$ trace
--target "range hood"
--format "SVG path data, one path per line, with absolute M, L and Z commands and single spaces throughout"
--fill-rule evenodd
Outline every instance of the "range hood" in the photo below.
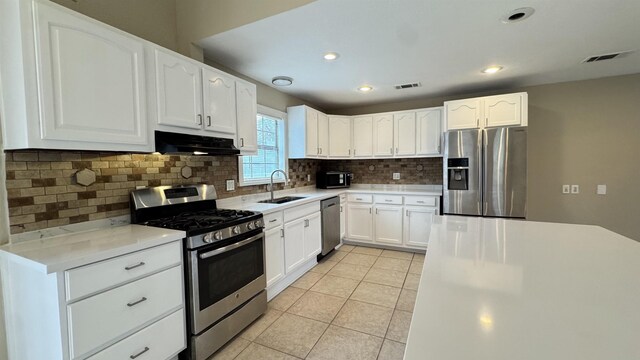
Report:
M 211 156 L 220 155 L 240 155 L 240 150 L 235 147 L 232 139 L 194 135 L 183 134 L 159 131 L 155 131 L 155 151 L 164 154 L 176 154 L 207 155 Z

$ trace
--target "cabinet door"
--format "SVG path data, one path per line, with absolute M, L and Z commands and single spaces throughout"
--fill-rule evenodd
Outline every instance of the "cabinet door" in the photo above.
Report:
M 171 55 L 156 48 L 155 52 L 156 78 L 156 100 L 158 124 L 196 129 L 202 128 L 203 121 L 202 108 L 202 89 L 200 67 L 177 56 Z
M 436 108 L 417 112 L 416 117 L 416 155 L 436 155 L 441 154 L 442 122 L 442 108 Z
M 347 210 L 344 202 L 340 202 L 340 238 L 341 240 L 345 238 L 346 232 L 346 223 L 347 217 L 346 210 Z
M 99 24 L 77 17 L 73 14 L 39 2 L 34 2 L 36 18 L 37 76 L 41 94 L 40 100 L 41 112 L 41 135 L 43 139 L 123 144 L 147 144 L 147 122 L 144 46 L 140 40 L 123 35 Z M 3 89 L 8 93 L 12 89 Z
M 329 116 L 329 157 L 351 157 L 351 119 L 347 117 Z
M 237 130 L 238 145 L 243 154 L 253 154 L 257 152 L 257 109 L 256 86 L 247 82 L 236 81 L 236 108 Z
M 405 113 L 394 114 L 394 123 L 395 145 L 395 156 L 410 156 L 416 154 L 416 112 L 409 112 Z
M 204 130 L 230 134 L 235 134 L 237 126 L 236 123 L 236 104 L 235 79 L 227 74 L 207 68 L 202 70 L 203 92 L 203 98 L 205 121 Z
M 316 157 L 319 155 L 318 132 L 318 120 L 319 112 L 309 108 L 306 108 L 306 112 L 305 116 L 306 122 L 305 126 L 306 128 L 306 155 L 309 157 Z
M 354 240 L 366 241 L 371 242 L 373 239 L 373 224 L 372 205 L 354 205 L 350 204 L 348 207 L 348 224 L 347 228 L 348 234 L 347 238 Z
M 353 157 L 373 157 L 373 117 L 369 116 L 365 116 L 363 117 L 357 117 L 353 118 Z
M 267 284 L 267 288 L 284 277 L 285 272 L 284 249 L 284 230 L 282 226 L 280 226 L 265 232 L 265 267 Z
M 437 214 L 437 208 L 421 207 L 405 207 L 404 236 L 404 241 L 405 245 L 415 247 L 426 247 L 428 243 L 430 234 L 431 226 L 433 220 L 433 216 Z
M 403 229 L 402 225 L 403 221 L 403 206 L 375 206 L 375 241 L 379 243 L 398 244 L 402 244 L 402 235 Z
M 480 128 L 481 108 L 481 99 L 468 99 L 464 100 L 450 101 L 445 103 L 445 109 L 447 130 L 465 129 Z
M 374 157 L 392 157 L 394 152 L 393 150 L 394 134 L 393 135 L 394 125 L 392 114 L 386 114 L 384 115 L 377 115 L 373 117 L 373 133 L 374 137 L 373 141 L 374 149 Z
M 317 212 L 305 218 L 306 223 L 305 226 L 304 243 L 305 255 L 305 259 L 308 260 L 316 256 L 321 253 L 321 216 L 320 212 Z
M 304 247 L 305 225 L 306 223 L 304 218 L 303 218 L 284 224 L 284 232 L 285 236 L 284 241 L 285 274 L 287 274 L 299 267 L 306 260 Z
M 328 116 L 322 113 L 318 113 L 318 137 L 319 157 L 327 157 L 329 149 L 329 123 Z
M 523 96 L 520 94 L 507 94 L 503 95 L 493 96 L 484 98 L 484 107 L 485 127 L 489 127 L 515 125 L 520 125 L 522 120 L 522 100 Z

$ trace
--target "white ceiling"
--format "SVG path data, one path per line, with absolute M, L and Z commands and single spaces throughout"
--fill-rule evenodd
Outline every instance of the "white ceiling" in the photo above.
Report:
M 205 56 L 268 85 L 274 76 L 282 75 L 294 78 L 293 86 L 277 88 L 329 109 L 431 96 L 462 94 L 467 92 L 577 80 L 634 73 L 640 73 L 640 50 L 622 58 L 597 63 L 581 64 L 588 56 L 620 51 L 640 49 L 640 0 L 535 0 L 523 1 L 501 0 L 318 0 L 307 5 L 202 40 L 200 44 L 205 50 Z M 514 9 L 526 6 L 535 8 L 533 16 L 521 22 L 504 25 L 499 18 Z M 504 70 L 494 75 L 481 74 L 480 69 L 493 64 L 504 65 Z M 394 90 L 394 85 L 409 82 L 422 82 L 421 88 Z M 328 62 L 321 57 L 328 51 L 339 52 L 338 61 Z M 371 84 L 375 91 L 364 94 L 356 90 L 362 84 Z

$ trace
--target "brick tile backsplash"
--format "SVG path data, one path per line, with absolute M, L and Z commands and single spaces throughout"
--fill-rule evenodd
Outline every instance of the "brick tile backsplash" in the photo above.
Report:
M 226 191 L 225 180 L 232 179 L 238 182 L 238 162 L 236 156 L 194 156 L 61 151 L 7 151 L 6 156 L 6 172 L 11 234 L 129 214 L 129 193 L 138 186 L 151 186 L 206 183 L 215 185 L 219 198 L 266 192 L 266 185 L 236 187 L 235 191 Z M 315 174 L 319 169 L 332 170 L 346 170 L 354 172 L 354 183 L 403 184 L 440 184 L 442 180 L 442 158 L 423 158 L 419 159 L 328 160 L 323 161 L 310 159 L 289 160 L 289 176 L 291 181 L 286 188 L 303 187 L 315 184 Z M 75 173 L 84 169 L 90 169 L 96 173 L 96 182 L 88 186 L 76 184 Z M 193 176 L 187 180 L 181 176 L 181 170 L 185 165 L 192 168 Z M 392 172 L 401 172 L 401 180 L 391 180 Z M 276 191 L 286 187 L 282 184 L 276 184 Z M 306 180 L 307 173 L 311 175 L 311 181 Z

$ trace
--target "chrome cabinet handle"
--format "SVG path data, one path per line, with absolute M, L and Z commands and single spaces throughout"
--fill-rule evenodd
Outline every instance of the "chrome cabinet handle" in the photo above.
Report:
M 148 300 L 146 297 L 142 297 L 142 298 L 136 301 L 128 303 L 127 304 L 128 307 L 132 307 L 145 301 Z
M 394 200 L 386 199 L 385 198 L 385 202 L 391 202 Z
M 343 210 L 343 206 L 340 206 L 340 211 L 342 214 Z
M 488 118 L 485 118 L 485 127 L 488 127 Z
M 351 149 L 349 149 L 348 152 L 349 155 L 351 155 Z
M 394 155 L 393 154 L 393 148 L 390 148 L 390 154 Z
M 407 218 L 409 215 L 409 211 L 407 208 L 406 213 Z
M 417 202 L 417 203 L 424 204 L 424 201 L 420 200 L 418 201 Z
M 320 146 L 320 154 L 322 154 L 322 148 Z
M 150 350 L 150 348 L 149 347 L 145 347 L 142 351 L 134 355 L 130 355 L 130 359 L 135 359 Z
M 127 266 L 123 269 L 127 270 L 131 270 L 145 265 L 145 262 L 141 262 L 143 261 L 139 262 L 138 264 L 134 265 Z
M 281 238 L 284 238 L 285 236 L 284 229 L 280 229 L 281 234 Z
M 305 223 L 304 227 L 309 227 L 309 220 L 307 219 L 303 220 L 305 221 Z
M 369 208 L 369 213 L 372 214 L 372 208 Z
M 198 125 L 202 125 L 203 123 L 203 118 L 202 114 L 198 114 L 197 117 L 198 115 Z
M 275 222 L 279 219 L 273 219 L 268 222 L 272 223 Z
M 211 127 L 212 123 L 211 118 L 211 116 L 207 116 L 208 125 L 207 126 Z
M 380 209 L 376 208 L 376 214 L 379 214 L 379 210 Z
M 353 154 L 355 157 L 356 153 L 356 149 L 353 149 Z
M 396 154 L 400 153 L 399 152 L 399 148 L 397 146 L 396 148 Z
M 356 200 L 360 201 L 364 200 L 361 198 L 356 198 Z
M 244 139 L 242 138 L 240 138 L 240 147 L 244 147 Z
M 477 125 L 475 126 L 479 128 L 479 117 L 477 120 Z

